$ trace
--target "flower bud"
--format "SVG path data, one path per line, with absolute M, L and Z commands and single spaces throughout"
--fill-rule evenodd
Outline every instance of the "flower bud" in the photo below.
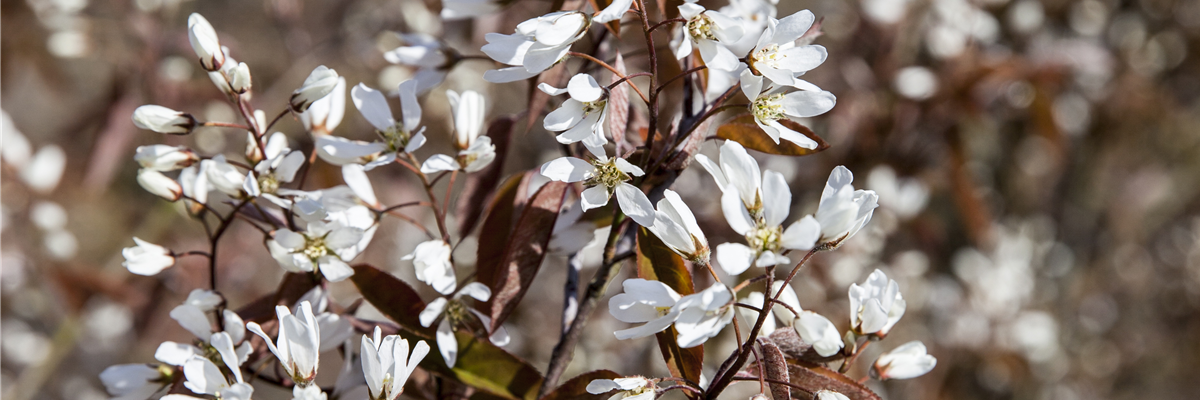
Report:
M 307 77 L 302 86 L 294 91 L 289 103 L 295 112 L 303 112 L 309 108 L 313 102 L 326 96 L 333 91 L 338 82 L 338 75 L 335 70 L 326 67 L 322 65 L 314 69 L 311 74 Z
M 215 30 L 203 16 L 197 13 L 189 15 L 188 24 L 189 40 L 203 67 L 209 71 L 215 71 L 220 69 L 225 60 L 225 56 L 222 50 Z
M 137 246 L 123 249 L 122 254 L 125 259 L 123 266 L 133 273 L 139 275 L 150 276 L 154 275 L 175 264 L 175 258 L 169 250 L 163 247 L 142 240 L 134 236 L 134 240 Z
M 174 180 L 164 175 L 158 171 L 144 168 L 138 171 L 137 181 L 143 188 L 149 192 L 172 202 L 180 199 L 182 195 L 182 187 Z
M 188 167 L 200 159 L 194 152 L 183 146 L 177 147 L 165 145 L 151 145 L 149 146 L 139 146 L 134 157 L 138 164 L 143 168 L 159 171 L 172 171 Z
M 243 94 L 250 90 L 252 85 L 250 71 L 247 65 L 243 62 L 233 67 L 229 72 L 229 84 L 231 89 L 238 94 Z
M 936 366 L 936 358 L 927 354 L 926 348 L 921 341 L 911 341 L 881 355 L 873 365 L 871 371 L 871 375 L 879 380 L 896 379 L 910 379 L 926 374 Z
M 189 114 L 177 111 L 164 107 L 156 105 L 144 105 L 137 108 L 132 115 L 132 120 L 137 127 L 165 134 L 183 135 L 188 134 L 195 128 L 197 121 Z
M 835 391 L 827 390 L 820 390 L 814 394 L 814 400 L 849 400 L 849 398 L 842 394 Z

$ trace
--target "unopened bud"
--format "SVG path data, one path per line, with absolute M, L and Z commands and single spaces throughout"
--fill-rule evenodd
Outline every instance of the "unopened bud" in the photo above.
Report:
M 264 156 L 259 146 L 258 140 L 253 133 L 247 131 L 247 138 L 245 152 L 246 159 L 251 165 L 256 164 L 264 159 Z
M 291 108 L 297 112 L 303 112 L 309 108 L 313 102 L 322 98 L 330 94 L 336 86 L 338 82 L 338 75 L 336 71 L 322 65 L 314 69 L 311 74 L 307 77 L 302 86 L 294 91 L 290 101 Z
M 194 152 L 187 148 L 182 146 L 178 147 L 165 145 L 151 145 L 149 146 L 139 146 L 136 151 L 135 160 L 143 168 L 159 171 L 171 171 L 188 167 L 200 159 Z
M 936 358 L 928 354 L 926 348 L 921 341 L 911 341 L 881 355 L 873 365 L 870 372 L 871 376 L 879 380 L 896 379 L 908 379 L 917 377 L 929 372 L 936 366 Z
M 182 187 L 174 180 L 162 174 L 161 172 L 150 169 L 142 169 L 138 171 L 137 182 L 146 190 L 151 193 L 172 202 L 180 199 L 182 195 Z
M 221 48 L 216 32 L 206 19 L 198 13 L 194 13 L 189 16 L 188 22 L 189 40 L 203 67 L 209 71 L 217 71 L 225 61 L 225 56 Z
M 184 135 L 189 133 L 195 128 L 197 121 L 189 114 L 177 111 L 164 107 L 156 105 L 144 105 L 137 108 L 132 115 L 132 120 L 137 127 L 165 134 Z
M 247 65 L 243 61 L 229 70 L 229 84 L 231 89 L 238 94 L 243 94 L 250 90 L 252 85 L 250 71 Z

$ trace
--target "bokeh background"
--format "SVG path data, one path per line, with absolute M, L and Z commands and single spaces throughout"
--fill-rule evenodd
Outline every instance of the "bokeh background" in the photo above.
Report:
M 923 340 L 940 362 L 934 372 L 910 381 L 870 384 L 887 399 L 1192 399 L 1200 389 L 1200 161 L 1200 0 L 781 0 L 780 16 L 807 8 L 823 19 L 824 35 L 815 42 L 829 48 L 829 60 L 806 77 L 839 98 L 833 112 L 807 121 L 832 147 L 807 158 L 760 156 L 762 166 L 785 173 L 794 191 L 793 215 L 812 213 L 829 169 L 843 163 L 856 173 L 855 185 L 879 191 L 881 205 L 869 227 L 840 249 L 817 257 L 795 285 L 805 308 L 819 311 L 846 329 L 847 287 L 879 267 L 900 282 L 909 310 L 888 339 L 872 348 L 850 375 L 858 378 L 877 353 L 913 339 Z M 205 155 L 241 151 L 241 132 L 208 127 L 186 137 L 168 137 L 134 128 L 128 116 L 141 104 L 159 104 L 219 122 L 238 118 L 193 59 L 186 32 L 187 14 L 198 11 L 211 20 L 224 44 L 253 71 L 255 105 L 273 115 L 314 66 L 327 64 L 355 83 L 390 89 L 413 73 L 410 68 L 388 64 L 381 55 L 399 44 L 394 32 L 424 32 L 443 38 L 463 54 L 478 54 L 484 32 L 509 32 L 517 22 L 545 12 L 549 2 L 526 0 L 477 21 L 441 23 L 431 5 L 416 1 L 354 1 L 6 0 L 0 2 L 3 129 L 1 379 L 4 399 L 106 399 L 97 374 L 111 363 L 148 362 L 160 341 L 190 337 L 166 315 L 191 289 L 206 286 L 208 272 L 198 259 L 186 259 L 157 277 L 132 276 L 121 265 L 120 251 L 135 236 L 179 250 L 204 249 L 203 230 L 173 205 L 158 200 L 135 184 L 134 147 L 152 143 L 187 144 Z M 509 325 L 515 340 L 508 348 L 543 369 L 555 339 L 565 260 L 550 256 L 535 289 Z M 237 306 L 273 289 L 283 273 L 266 254 L 259 232 L 242 226 L 222 240 L 220 289 Z M 486 93 L 493 117 L 524 110 L 528 84 L 491 85 L 479 77 L 490 62 L 460 63 L 446 83 L 422 98 L 433 142 L 423 152 L 446 151 L 449 132 L 444 88 Z M 609 333 L 621 327 L 600 307 L 567 375 L 604 367 L 628 374 L 664 374 L 653 340 L 615 342 Z M 700 217 L 712 244 L 739 240 L 722 219 L 709 175 L 693 166 L 675 184 Z M 388 219 L 362 259 L 411 280 L 412 265 L 399 260 L 422 238 L 417 230 Z M 559 151 L 546 131 L 517 132 L 505 170 L 531 169 Z M 423 196 L 399 167 L 372 174 L 382 201 L 393 204 Z M 351 106 L 335 134 L 367 140 L 372 132 Z M 278 125 L 296 148 L 308 151 L 312 142 L 297 120 Z M 318 162 L 313 187 L 340 184 L 338 170 Z M 710 363 L 733 348 L 727 334 L 708 345 Z M 352 286 L 338 284 L 333 291 L 344 304 L 357 298 Z M 455 256 L 470 265 L 475 241 L 468 239 Z M 260 389 L 257 398 L 286 398 L 286 392 Z M 337 359 L 325 361 L 324 371 L 336 371 Z

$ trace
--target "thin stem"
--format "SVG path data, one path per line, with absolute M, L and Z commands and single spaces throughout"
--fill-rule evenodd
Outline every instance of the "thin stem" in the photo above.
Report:
M 429 180 L 427 175 L 419 170 L 410 166 L 420 164 L 412 153 L 406 153 L 411 163 L 409 167 L 415 171 L 425 189 L 431 204 L 442 240 L 448 243 L 450 242 L 449 232 L 446 227 L 444 210 L 439 210 L 436 197 L 433 191 L 433 187 Z
M 690 74 L 707 69 L 707 66 L 702 65 L 697 67 L 692 68 L 677 75 L 660 84 L 655 90 L 656 92 L 660 92 L 668 87 L 672 83 Z
M 199 125 L 210 127 L 222 127 L 235 128 L 249 131 L 253 131 L 250 127 L 245 125 L 233 123 L 217 122 L 203 122 Z
M 654 88 L 658 87 L 658 67 L 657 54 L 654 43 L 653 37 L 653 33 L 650 27 L 645 4 L 643 0 L 637 0 L 637 13 L 642 24 L 646 47 L 648 51 L 651 76 L 650 88 Z M 648 151 L 653 151 L 653 142 L 657 133 L 657 127 L 659 114 L 658 103 L 658 91 L 653 89 L 648 100 L 647 100 L 649 115 L 646 144 Z M 643 170 L 645 170 L 645 164 L 649 161 L 650 157 L 644 157 Z
M 263 130 L 264 133 L 269 131 L 281 118 L 288 114 L 292 112 L 292 108 L 288 107 L 276 116 L 267 125 Z
M 591 61 L 607 69 L 620 78 L 626 78 L 626 75 L 622 73 L 614 67 L 607 63 L 588 54 L 573 51 L 568 53 L 569 55 Z M 649 104 L 651 100 L 648 99 L 646 95 L 642 92 L 640 88 L 635 85 L 630 85 L 643 101 Z M 653 75 L 651 75 L 652 85 L 653 87 Z
M 849 357 L 839 368 L 839 373 L 845 373 L 849 370 L 852 365 L 856 360 L 863 352 L 873 341 L 868 340 L 862 344 L 864 345 L 856 346 L 854 354 Z
M 649 30 L 651 33 L 661 27 L 671 23 L 685 23 L 689 21 L 684 18 L 675 18 L 673 19 L 668 19 L 660 22 L 650 27 Z
M 391 206 L 383 209 L 377 210 L 372 210 L 379 214 L 385 214 L 403 208 L 413 206 L 430 206 L 431 203 L 424 201 L 413 201 Z
M 202 256 L 207 258 L 211 258 L 211 256 L 208 252 L 200 251 L 189 251 L 181 253 L 173 253 L 173 256 L 177 258 L 181 257 L 190 256 Z
M 210 276 L 210 290 L 216 291 L 217 281 L 217 270 L 216 266 L 217 258 L 218 241 L 223 235 L 229 227 L 240 209 L 248 203 L 246 199 L 236 205 L 230 215 L 226 217 L 217 216 L 221 221 L 214 233 L 210 238 L 209 264 Z
M 648 72 L 640 72 L 621 77 L 620 79 L 608 85 L 607 88 L 611 90 L 618 85 L 631 79 L 635 77 L 648 76 L 652 75 Z M 629 86 L 633 86 L 632 81 Z

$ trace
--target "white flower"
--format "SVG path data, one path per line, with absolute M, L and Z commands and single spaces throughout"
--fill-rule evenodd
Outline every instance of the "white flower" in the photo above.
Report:
M 731 43 L 722 43 L 736 55 L 740 57 L 746 55 L 756 44 L 762 32 L 766 29 L 768 24 L 777 14 L 776 5 L 777 1 L 767 0 L 731 0 L 728 5 L 719 9 L 722 14 L 738 19 L 742 24 L 744 33 L 738 41 Z M 732 86 L 725 86 L 726 90 Z M 737 74 L 732 77 L 736 80 Z
M 189 166 L 198 161 L 199 157 L 192 151 L 184 146 L 152 145 L 148 146 L 139 146 L 136 150 L 135 157 L 135 161 L 143 168 L 159 171 L 171 171 L 181 169 Z
M 412 79 L 417 82 L 416 89 L 418 93 L 423 93 L 443 82 L 450 69 L 456 62 L 458 55 L 453 50 L 446 47 L 435 37 L 422 33 L 402 33 L 397 35 L 401 41 L 406 44 L 383 54 L 386 61 L 395 64 L 400 64 L 419 67 Z M 443 19 L 446 13 L 451 2 L 443 1 Z M 485 9 L 487 7 L 474 7 L 475 11 Z M 481 2 L 491 2 L 488 0 L 475 0 Z M 465 1 L 452 4 L 466 4 Z
M 137 177 L 138 183 L 147 191 L 169 201 L 176 201 L 180 199 L 184 189 L 174 180 L 162 174 L 161 172 L 149 169 L 139 169 Z
M 485 112 L 484 97 L 476 91 L 466 91 L 460 94 L 449 89 L 446 93 L 450 103 L 453 116 L 456 135 L 455 140 L 455 147 L 459 150 L 456 158 L 446 155 L 436 155 L 427 160 L 421 167 L 422 173 L 428 173 L 461 169 L 468 173 L 478 171 L 490 164 L 496 156 L 495 147 L 488 136 L 479 137 L 483 127 Z
M 609 312 L 618 320 L 629 323 L 645 323 L 640 326 L 615 332 L 616 338 L 622 340 L 649 336 L 662 331 L 674 323 L 679 314 L 679 310 L 673 308 L 682 297 L 663 282 L 641 279 L 628 279 L 623 282 L 624 292 L 609 299 Z
M 164 380 L 163 370 L 154 366 L 146 364 L 123 364 L 109 366 L 102 371 L 99 376 L 107 391 L 114 399 L 123 400 L 146 400 L 164 388 L 167 384 Z
M 299 385 L 309 385 L 315 377 L 319 363 L 320 333 L 318 325 L 309 302 L 305 301 L 300 303 L 293 316 L 287 306 L 276 306 L 276 311 L 279 322 L 279 331 L 277 343 L 273 343 L 269 337 L 256 322 L 251 322 L 246 325 L 247 329 L 261 337 L 266 343 L 271 352 L 276 356 L 289 376 Z
M 899 290 L 897 282 L 888 278 L 885 273 L 876 269 L 861 286 L 852 283 L 849 289 L 851 329 L 858 335 L 874 334 L 881 337 L 885 336 L 895 324 L 903 315 L 906 308 L 906 304 Z
M 351 140 L 331 135 L 322 135 L 316 138 L 315 146 L 319 157 L 323 160 L 331 164 L 340 166 L 352 163 L 362 164 L 372 167 L 394 161 L 394 154 L 385 157 L 380 154 L 389 148 L 382 142 L 370 142 Z
M 727 139 L 720 149 L 719 164 L 703 155 L 697 155 L 696 159 L 712 176 L 723 192 L 721 199 L 723 214 L 733 230 L 744 236 L 748 244 L 726 243 L 717 246 L 717 258 L 723 270 L 732 275 L 740 274 L 753 265 L 763 267 L 791 262 L 783 253 L 787 250 L 808 250 L 812 248 L 819 234 L 819 227 L 813 217 L 807 216 L 793 223 L 785 230 L 781 225 L 790 213 L 791 193 L 785 178 L 778 172 L 767 170 L 760 174 L 758 164 L 738 142 Z
M 211 159 L 201 161 L 201 169 L 206 171 L 208 184 L 214 189 L 231 196 L 236 197 L 241 197 L 252 194 L 251 191 L 259 191 L 257 182 L 251 173 L 248 172 L 244 174 L 235 166 L 227 162 L 224 155 L 217 155 Z
M 299 115 L 301 121 L 309 132 L 320 135 L 328 135 L 338 126 L 344 117 L 346 98 L 346 82 L 344 77 L 339 76 L 336 84 L 330 94 L 313 102 L 308 109 Z
M 201 15 L 197 13 L 192 13 L 188 19 L 188 28 L 189 40 L 192 47 L 204 68 L 209 71 L 216 71 L 220 69 L 225 60 L 225 55 L 219 43 L 217 35 L 210 23 Z
M 868 190 L 855 190 L 852 185 L 853 175 L 845 166 L 838 166 L 831 173 L 822 194 L 815 217 L 821 228 L 821 236 L 818 242 L 825 246 L 836 247 L 854 235 L 869 222 L 878 203 L 878 197 L 874 191 Z
M 812 347 L 820 356 L 825 357 L 831 356 L 841 350 L 844 344 L 843 340 L 833 323 L 823 316 L 811 311 L 801 311 L 797 309 L 800 313 L 794 322 L 794 328 L 803 341 L 812 345 Z
M 675 322 L 675 329 L 679 332 L 677 342 L 681 348 L 689 348 L 702 344 L 710 338 L 714 337 L 728 324 L 732 321 L 734 314 L 733 308 L 730 304 L 734 297 L 727 287 L 721 284 L 715 284 L 703 291 L 681 298 L 675 307 L 679 310 L 679 315 Z
M 802 90 L 786 92 L 771 85 L 764 87 L 763 78 L 747 69 L 741 73 L 741 90 L 751 101 L 749 108 L 754 117 L 756 124 L 762 129 L 777 143 L 782 139 L 790 141 L 805 149 L 814 149 L 818 145 L 815 141 L 800 133 L 790 129 L 777 121 L 787 118 L 806 118 L 822 114 L 833 108 L 836 102 L 836 96 L 813 86 L 811 90 Z
M 137 245 L 134 247 L 123 248 L 122 253 L 125 260 L 122 265 L 132 273 L 147 276 L 155 275 L 165 269 L 174 265 L 175 258 L 171 251 L 163 247 L 142 240 L 136 237 L 132 238 Z
M 188 197 L 189 211 L 194 214 L 204 209 L 202 205 L 207 203 L 208 193 L 213 188 L 208 184 L 207 169 L 207 165 L 201 160 L 199 166 L 195 165 L 184 168 L 179 174 L 178 181 L 182 188 L 183 195 Z M 194 201 L 200 204 L 194 204 L 190 201 Z
M 643 226 L 652 226 L 654 222 L 654 206 L 642 191 L 628 182 L 632 176 L 643 176 L 644 172 L 623 158 L 617 157 L 601 157 L 588 161 L 572 157 L 562 157 L 543 164 L 540 170 L 541 174 L 554 181 L 569 182 L 583 182 L 587 188 L 581 194 L 582 212 L 604 206 L 615 193 L 622 212 Z
M 242 94 L 250 90 L 252 86 L 252 82 L 249 68 L 243 61 L 232 68 L 229 74 L 229 83 L 230 87 L 234 93 Z
M 325 160 L 337 165 L 346 164 L 332 158 L 346 158 L 359 159 L 351 162 L 366 161 L 367 171 L 377 166 L 393 162 L 397 153 L 412 153 L 425 144 L 424 127 L 420 127 L 422 109 L 416 98 L 417 82 L 411 79 L 401 83 L 397 89 L 401 100 L 402 121 L 397 123 L 383 94 L 362 84 L 355 86 L 352 90 L 351 97 L 357 109 L 375 128 L 381 140 L 371 144 L 357 143 L 357 149 L 344 143 L 338 149 L 345 155 L 332 157 Z M 384 156 L 374 156 L 373 153 L 386 152 Z
M 747 64 L 754 73 L 765 77 L 778 85 L 791 86 L 807 90 L 818 90 L 815 85 L 798 79 L 799 76 L 823 63 L 827 57 L 827 49 L 818 45 L 807 45 L 797 46 L 795 42 L 809 30 L 815 20 L 814 14 L 806 9 L 779 20 L 770 19 L 765 30 L 761 34 L 756 45 L 747 58 Z
M 739 63 L 738 58 L 725 45 L 737 42 L 744 34 L 741 22 L 714 10 L 708 10 L 704 7 L 696 4 L 696 0 L 686 0 L 686 2 L 678 7 L 681 17 L 689 20 L 679 28 L 680 39 L 672 45 L 676 45 L 675 54 L 678 60 L 691 54 L 693 45 L 700 51 L 702 60 L 710 68 L 729 71 L 738 68 Z
M 611 21 L 618 21 L 623 17 L 625 13 L 629 11 L 634 0 L 613 0 L 608 6 L 601 10 L 594 16 L 593 21 L 599 23 L 607 23 Z
M 527 20 L 517 25 L 514 34 L 506 35 L 495 33 L 488 33 L 485 37 L 488 43 L 480 49 L 494 60 L 514 67 L 486 71 L 483 78 L 489 82 L 498 83 L 511 82 L 530 78 L 546 70 L 561 60 L 567 55 L 572 44 L 586 35 L 591 23 L 589 16 L 579 11 L 560 11 Z
M 570 94 L 570 99 L 565 100 L 559 108 L 549 113 L 544 120 L 544 128 L 550 131 L 561 132 L 556 139 L 563 144 L 582 142 L 596 157 L 606 157 L 603 147 L 608 142 L 604 132 L 607 112 L 607 90 L 588 74 L 577 74 L 571 78 L 566 88 L 555 88 L 545 83 L 539 84 L 539 89 L 548 94 L 553 95 Z
M 739 299 L 739 302 L 748 305 L 762 309 L 768 298 L 761 292 L 754 291 L 748 294 L 746 297 Z M 760 329 L 760 334 L 774 332 L 777 328 L 775 315 L 779 314 L 773 310 L 767 310 L 768 315 Z M 745 321 L 756 321 L 759 312 L 754 310 L 739 307 L 738 311 Z M 720 246 L 718 246 L 718 259 L 720 252 Z M 775 307 L 778 308 L 777 304 Z
M 927 353 L 926 347 L 921 341 L 911 341 L 881 355 L 873 365 L 871 374 L 881 380 L 894 379 L 911 379 L 926 374 L 936 366 L 937 359 Z
M 319 352 L 324 352 L 332 350 L 348 342 L 354 332 L 353 327 L 349 321 L 338 314 L 326 311 L 330 301 L 324 289 L 320 286 L 316 286 L 304 295 L 294 304 L 298 305 L 306 301 L 310 303 L 321 334 Z
M 306 159 L 303 153 L 299 151 L 288 151 L 286 135 L 277 132 L 270 137 L 266 146 L 266 158 L 255 165 L 254 170 L 258 191 L 264 194 L 273 195 L 279 190 L 281 185 L 293 181 L 297 172 L 304 164 Z
M 290 100 L 290 104 L 293 110 L 297 112 L 303 112 L 309 108 L 312 103 L 330 94 L 337 87 L 339 77 L 336 71 L 321 65 L 314 69 L 299 88 L 294 91 Z
M 444 294 L 451 294 L 457 286 L 457 281 L 453 265 L 450 261 L 451 251 L 450 245 L 439 239 L 424 242 L 417 245 L 411 254 L 404 256 L 401 260 L 412 260 L 414 266 L 417 279 L 431 286 L 438 292 Z
M 272 255 L 282 268 L 290 272 L 311 272 L 318 271 L 329 281 L 337 282 L 353 275 L 353 271 L 346 262 L 354 258 L 359 251 L 358 247 L 365 234 L 364 229 L 335 222 L 327 223 L 317 221 L 309 223 L 305 232 L 299 233 L 286 229 L 276 230 L 274 237 L 266 243 Z
M 850 400 L 848 397 L 842 394 L 835 391 L 827 390 L 820 390 L 814 395 L 814 400 Z
M 196 394 L 213 395 L 220 399 L 225 400 L 241 399 L 248 400 L 253 390 L 251 385 L 241 382 L 240 374 L 232 385 L 225 377 L 218 366 L 207 358 L 197 355 L 186 362 L 183 366 L 183 371 L 186 378 L 184 386 Z M 240 371 L 239 364 L 230 364 L 225 359 L 227 368 L 236 371 Z M 163 398 L 167 399 L 177 395 L 170 395 Z
M 614 390 L 619 390 L 619 392 L 610 397 L 609 400 L 654 400 L 656 393 L 656 386 L 652 381 L 640 376 L 611 379 L 597 379 L 590 382 L 586 388 L 587 392 L 596 395 L 602 394 Z
M 389 335 L 383 338 L 380 327 L 376 327 L 372 339 L 363 334 L 361 348 L 361 363 L 365 379 L 369 389 L 370 399 L 375 400 L 392 400 L 401 394 L 405 383 L 418 364 L 428 354 L 430 347 L 423 341 L 418 341 L 411 354 L 409 352 L 409 342 L 397 335 Z
M 303 386 L 297 385 L 293 387 L 293 400 L 328 400 L 328 395 L 322 391 L 320 387 L 316 385 Z
M 664 193 L 664 198 L 657 203 L 654 225 L 646 227 L 676 253 L 691 261 L 702 264 L 708 263 L 710 253 L 707 240 L 690 209 L 674 190 L 666 189 Z
M 197 123 L 194 117 L 189 114 L 173 110 L 162 106 L 154 105 L 144 105 L 137 108 L 132 115 L 132 119 L 134 123 L 138 128 L 150 130 L 160 133 L 167 134 L 182 135 L 190 133 L 195 127 Z
M 481 325 L 486 327 L 492 323 L 490 318 L 474 308 L 466 306 L 461 299 L 465 296 L 473 298 L 478 301 L 487 301 L 491 295 L 490 289 L 484 284 L 477 282 L 472 282 L 464 287 L 451 298 L 441 297 L 430 302 L 419 314 L 419 323 L 428 329 L 440 316 L 441 320 L 435 332 L 435 338 L 441 355 L 448 366 L 453 368 L 456 363 L 458 351 L 458 343 L 453 328 L 463 324 L 470 314 L 475 316 Z M 511 339 L 505 327 L 499 327 L 490 335 L 489 340 L 493 343 L 500 346 L 506 345 Z
M 488 15 L 498 12 L 501 8 L 500 2 L 496 0 L 443 0 L 440 16 L 445 21 L 450 21 L 468 19 Z

